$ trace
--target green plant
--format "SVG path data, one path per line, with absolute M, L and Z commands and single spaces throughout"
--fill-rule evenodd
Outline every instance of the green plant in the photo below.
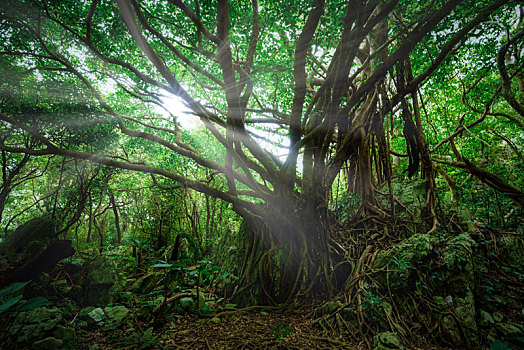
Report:
M 288 325 L 286 325 L 282 322 L 277 322 L 279 323 L 275 326 L 271 327 L 270 331 L 275 337 L 279 339 L 286 338 L 291 334 L 294 332 Z
M 153 345 L 157 343 L 157 339 L 156 341 L 152 336 L 152 328 L 142 332 L 133 333 L 129 338 L 128 338 L 123 341 L 124 346 L 125 345 L 140 344 L 140 348 L 144 349 L 151 345 Z
M 22 299 L 24 295 L 13 296 L 15 297 L 6 298 L 10 295 L 20 290 L 32 281 L 28 281 L 26 282 L 20 282 L 14 283 L 0 291 L 0 314 L 5 312 L 12 308 L 16 311 L 29 311 L 39 307 L 49 305 L 49 300 L 43 297 L 35 297 L 30 299 L 23 303 L 18 304 Z
M 382 310 L 382 306 L 383 302 L 378 295 L 377 295 L 369 291 L 363 295 L 364 300 L 361 305 L 366 318 L 370 321 L 383 322 Z

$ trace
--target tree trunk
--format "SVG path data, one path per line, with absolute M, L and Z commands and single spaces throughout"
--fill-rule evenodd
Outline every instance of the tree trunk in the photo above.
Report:
M 119 215 L 113 191 L 110 191 L 110 199 L 112 208 L 114 215 L 115 221 L 115 225 L 117 236 L 117 243 L 121 245 L 121 233 Z

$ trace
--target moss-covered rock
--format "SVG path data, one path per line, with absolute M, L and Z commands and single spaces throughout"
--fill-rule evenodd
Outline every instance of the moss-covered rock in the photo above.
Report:
M 105 307 L 104 312 L 108 319 L 108 328 L 114 329 L 118 328 L 124 324 L 126 320 L 128 320 L 130 316 L 130 310 L 123 306 L 115 306 L 113 307 Z
M 116 276 L 113 265 L 104 257 L 100 255 L 96 255 L 85 263 L 85 269 L 87 273 L 87 290 L 86 297 L 84 301 L 84 305 L 106 305 L 113 302 L 113 295 L 115 291 Z
M 400 349 L 404 349 L 401 345 L 399 336 L 393 332 L 382 332 L 374 336 L 373 341 L 373 350 L 385 350 Z
M 18 227 L 15 231 L 10 232 L 0 246 L 0 255 L 6 256 L 10 264 L 17 262 L 30 260 L 34 258 L 44 251 L 51 241 L 55 239 L 56 226 L 53 220 L 46 216 L 43 217 L 35 218 Z
M 417 222 L 421 222 L 421 212 L 426 199 L 426 180 L 421 179 L 413 180 L 409 180 L 398 176 L 392 184 L 394 194 L 397 199 L 413 213 Z M 411 219 L 402 207 L 397 207 L 399 215 Z M 385 207 L 387 207 L 389 203 L 384 203 Z
M 60 339 L 64 341 L 65 342 L 72 341 L 76 339 L 76 332 L 74 328 L 70 327 L 66 327 L 58 324 L 52 334 L 54 338 Z
M 191 310 L 195 308 L 195 303 L 192 297 L 184 297 L 180 299 L 180 306 L 185 309 L 187 310 Z
M 47 338 L 37 341 L 33 343 L 32 348 L 35 350 L 57 350 L 61 348 L 63 344 L 63 340 L 57 339 L 53 337 L 47 337 Z
M 32 343 L 33 341 L 45 338 L 58 324 L 62 319 L 62 312 L 57 308 L 51 308 L 41 307 L 30 311 L 24 312 L 20 312 L 16 317 L 7 331 L 13 342 L 18 343 Z
M 475 288 L 475 280 L 472 255 L 476 245 L 475 241 L 471 237 L 469 232 L 465 232 L 455 237 L 444 241 L 440 248 L 440 259 L 438 263 L 439 268 L 433 271 L 433 276 L 439 276 L 432 281 L 432 289 L 439 293 L 447 296 L 447 305 L 453 312 L 455 317 L 448 315 L 444 317 L 443 321 L 444 327 L 451 341 L 457 346 L 462 346 L 467 345 L 474 346 L 478 345 L 480 340 L 476 320 L 476 306 L 474 294 Z
M 388 250 L 380 251 L 377 255 L 376 259 L 374 263 L 374 268 L 386 271 L 378 277 L 382 283 L 387 283 L 387 281 L 394 281 L 394 287 L 400 288 L 405 288 L 411 269 L 420 261 L 431 253 L 435 244 L 437 243 L 437 239 L 433 236 L 426 234 L 417 234 L 408 238 L 398 245 Z
M 330 314 L 337 310 L 338 309 L 343 305 L 341 301 L 337 300 L 327 304 L 323 309 L 322 312 L 324 314 Z
M 132 286 L 130 290 L 135 293 L 140 294 L 147 294 L 153 292 L 157 288 L 164 287 L 160 285 L 165 277 L 165 273 L 162 271 L 153 271 L 139 278 Z
M 522 266 L 524 265 L 524 233 L 519 235 L 507 235 L 502 238 L 502 250 L 505 257 L 511 264 Z
M 158 308 L 164 301 L 164 297 L 162 296 L 158 296 L 158 297 L 152 300 L 148 300 L 142 301 L 140 307 L 136 312 L 137 317 L 144 319 L 149 319 L 152 315 L 154 310 Z
M 106 316 L 102 308 L 95 308 L 93 309 L 87 313 L 87 317 L 86 318 L 88 325 L 93 326 L 102 326 L 104 325 L 106 320 Z
M 79 314 L 79 318 L 85 320 L 89 326 L 94 327 L 104 327 L 104 329 L 116 329 L 124 325 L 129 325 L 130 318 L 131 314 L 130 310 L 123 306 L 110 306 L 103 308 L 97 308 L 89 307 L 82 310 Z

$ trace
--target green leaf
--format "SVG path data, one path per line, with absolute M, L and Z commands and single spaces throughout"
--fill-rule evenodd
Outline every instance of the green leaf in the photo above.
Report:
M 161 263 L 157 264 L 151 265 L 152 268 L 168 268 L 173 266 L 172 264 L 166 263 Z
M 501 341 L 496 341 L 490 344 L 490 350 L 511 350 L 511 348 L 505 343 Z
M 6 295 L 10 294 L 17 291 L 21 289 L 29 283 L 32 281 L 28 281 L 26 282 L 20 282 L 14 283 L 8 287 L 0 291 L 0 298 L 1 298 Z
M 49 300 L 47 298 L 43 297 L 39 297 L 31 298 L 26 302 L 16 307 L 16 311 L 21 311 L 19 312 L 26 311 L 30 311 L 37 308 L 42 306 L 46 306 L 50 304 Z
M 0 305 L 0 314 L 6 311 L 12 307 L 14 305 L 19 302 L 22 298 L 22 296 L 21 295 L 16 297 L 8 299 L 7 301 Z

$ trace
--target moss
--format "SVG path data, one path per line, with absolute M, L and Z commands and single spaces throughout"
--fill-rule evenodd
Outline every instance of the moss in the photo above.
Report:
M 401 243 L 388 250 L 380 251 L 377 255 L 374 265 L 374 269 L 387 269 L 389 275 L 384 274 L 378 279 L 383 283 L 395 280 L 395 287 L 402 288 L 406 287 L 410 271 L 420 261 L 429 255 L 433 251 L 433 247 L 437 242 L 436 238 L 427 234 L 416 234 L 405 240 Z
M 110 304 L 113 300 L 114 288 L 116 280 L 114 269 L 110 262 L 105 257 L 98 255 L 86 262 L 85 266 L 87 273 L 87 283 L 88 289 L 85 302 L 84 300 L 85 305 L 99 305 L 97 304 L 105 305 Z
M 0 254 L 6 256 L 9 262 L 12 263 L 30 260 L 42 253 L 53 239 L 55 239 L 56 225 L 48 216 L 42 216 L 44 217 L 35 218 L 25 223 L 9 234 L 5 239 L 0 246 Z

